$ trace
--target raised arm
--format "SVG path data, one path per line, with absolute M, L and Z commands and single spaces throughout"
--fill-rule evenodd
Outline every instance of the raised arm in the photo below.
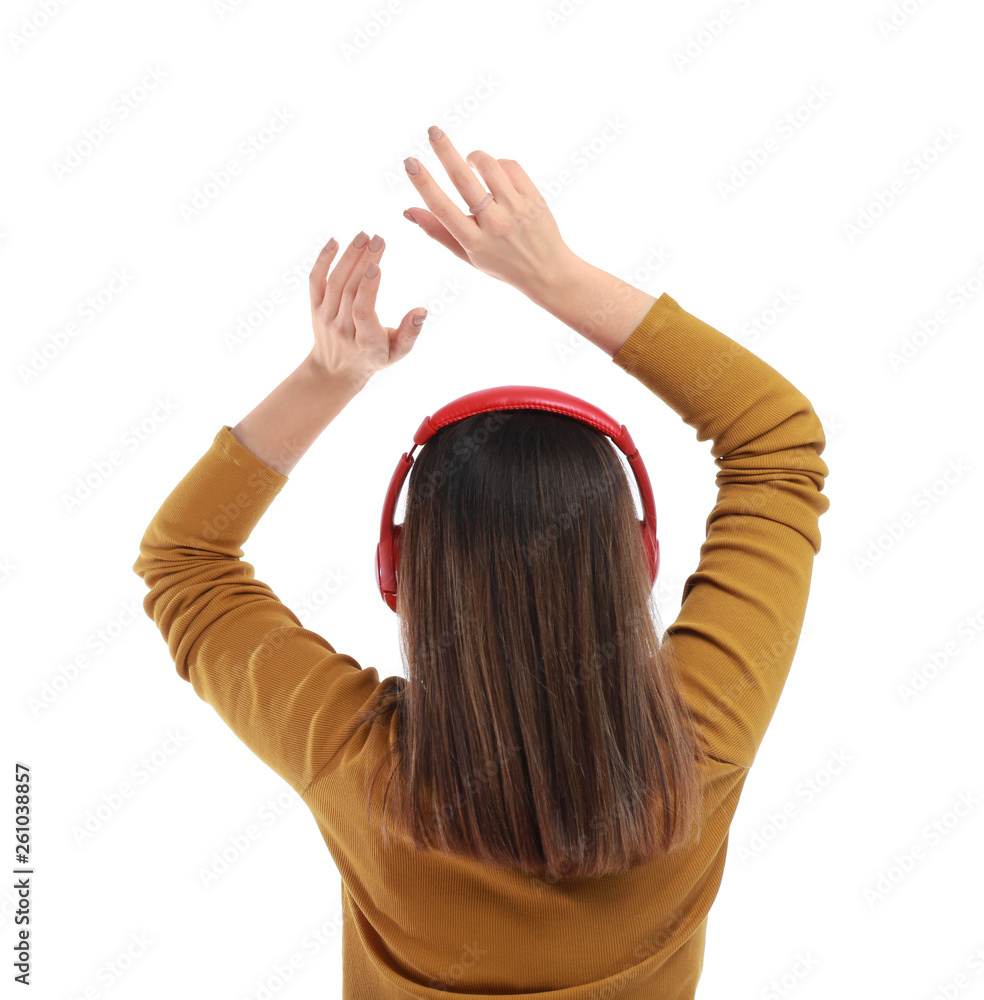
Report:
M 712 758 L 747 767 L 752 764 L 781 694 L 798 643 L 810 588 L 813 560 L 820 548 L 819 517 L 830 507 L 822 491 L 828 470 L 821 456 L 825 446 L 824 430 L 809 400 L 773 368 L 739 344 L 686 311 L 664 293 L 614 355 L 612 361 L 637 378 L 696 429 L 698 441 L 711 440 L 716 467 L 717 500 L 706 520 L 706 535 L 696 570 L 686 580 L 680 614 L 665 633 L 663 649 L 679 669 L 685 698 L 694 713 Z

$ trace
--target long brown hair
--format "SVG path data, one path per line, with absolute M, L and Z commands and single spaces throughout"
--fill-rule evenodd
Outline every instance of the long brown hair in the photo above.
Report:
M 406 676 L 395 679 L 360 719 L 359 729 L 381 719 L 394 727 L 393 753 L 374 768 L 368 799 L 387 760 L 393 762 L 383 801 L 384 838 L 387 807 L 418 849 L 464 855 L 553 880 L 567 876 L 600 876 L 621 872 L 681 846 L 696 831 L 704 750 L 680 694 L 673 665 L 666 661 L 626 463 L 607 436 L 565 415 L 537 410 L 496 410 L 446 426 L 419 449 L 406 485 L 406 506 L 400 543 L 397 609 Z

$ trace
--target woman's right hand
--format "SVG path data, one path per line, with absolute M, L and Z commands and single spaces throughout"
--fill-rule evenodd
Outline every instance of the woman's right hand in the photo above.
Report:
M 430 211 L 415 207 L 407 211 L 428 235 L 479 270 L 512 286 L 533 298 L 559 278 L 577 259 L 561 238 L 556 222 L 543 197 L 523 169 L 515 160 L 495 158 L 481 151 L 472 152 L 466 160 L 462 159 L 446 135 L 433 126 L 430 131 L 432 146 L 451 181 L 468 206 L 478 205 L 491 191 L 495 199 L 476 215 L 466 214 L 454 204 L 419 160 L 408 158 L 408 162 L 420 165 L 417 174 L 407 171 L 407 175 Z M 488 192 L 474 172 L 472 163 L 488 186 Z

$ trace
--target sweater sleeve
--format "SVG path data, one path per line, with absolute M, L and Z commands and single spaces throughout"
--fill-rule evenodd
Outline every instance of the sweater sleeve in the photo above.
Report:
M 351 656 L 339 653 L 321 636 L 302 627 L 294 613 L 278 600 L 271 587 L 255 578 L 252 564 L 242 561 L 244 541 L 288 480 L 248 451 L 224 424 L 205 453 L 170 493 L 144 533 L 133 569 L 150 588 L 143 601 L 144 610 L 160 629 L 180 677 L 191 683 L 198 696 L 210 704 L 242 741 L 301 795 L 334 757 L 352 728 L 350 723 L 374 694 L 380 681 L 375 667 L 363 670 Z
M 822 426 L 808 399 L 769 365 L 741 345 L 682 309 L 664 293 L 611 360 L 644 384 L 696 430 L 698 441 L 711 440 L 716 467 L 717 500 L 709 515 L 697 569 L 685 580 L 680 614 L 663 635 L 664 651 L 679 673 L 683 693 L 712 758 L 744 767 L 750 767 L 773 715 L 795 653 L 805 613 L 814 559 L 820 548 L 819 518 L 830 505 L 822 490 L 829 470 L 820 456 L 826 446 Z M 673 484 L 652 474 L 655 484 L 671 490 Z

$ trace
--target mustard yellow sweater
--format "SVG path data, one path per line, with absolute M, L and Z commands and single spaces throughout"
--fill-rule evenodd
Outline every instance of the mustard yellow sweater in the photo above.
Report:
M 612 360 L 657 395 L 713 446 L 718 491 L 696 569 L 685 582 L 681 611 L 663 639 L 674 646 L 685 690 L 712 758 L 704 777 L 702 837 L 696 844 L 617 876 L 549 882 L 466 859 L 416 853 L 408 840 L 383 847 L 378 823 L 365 824 L 365 766 L 389 751 L 388 733 L 377 726 L 368 736 L 346 741 L 357 713 L 372 700 L 381 682 L 375 667 L 366 668 L 302 624 L 242 558 L 242 546 L 287 480 L 238 444 L 227 424 L 154 514 L 133 567 L 150 588 L 142 604 L 165 638 L 178 673 L 209 703 L 244 743 L 297 791 L 313 814 L 342 879 L 344 997 L 371 1000 L 491 996 L 512 1000 L 691 1000 L 702 969 L 707 916 L 722 879 L 729 827 L 748 772 L 777 705 L 798 641 L 820 538 L 818 519 L 828 508 L 823 428 L 807 397 L 752 352 L 690 314 L 664 293 Z

